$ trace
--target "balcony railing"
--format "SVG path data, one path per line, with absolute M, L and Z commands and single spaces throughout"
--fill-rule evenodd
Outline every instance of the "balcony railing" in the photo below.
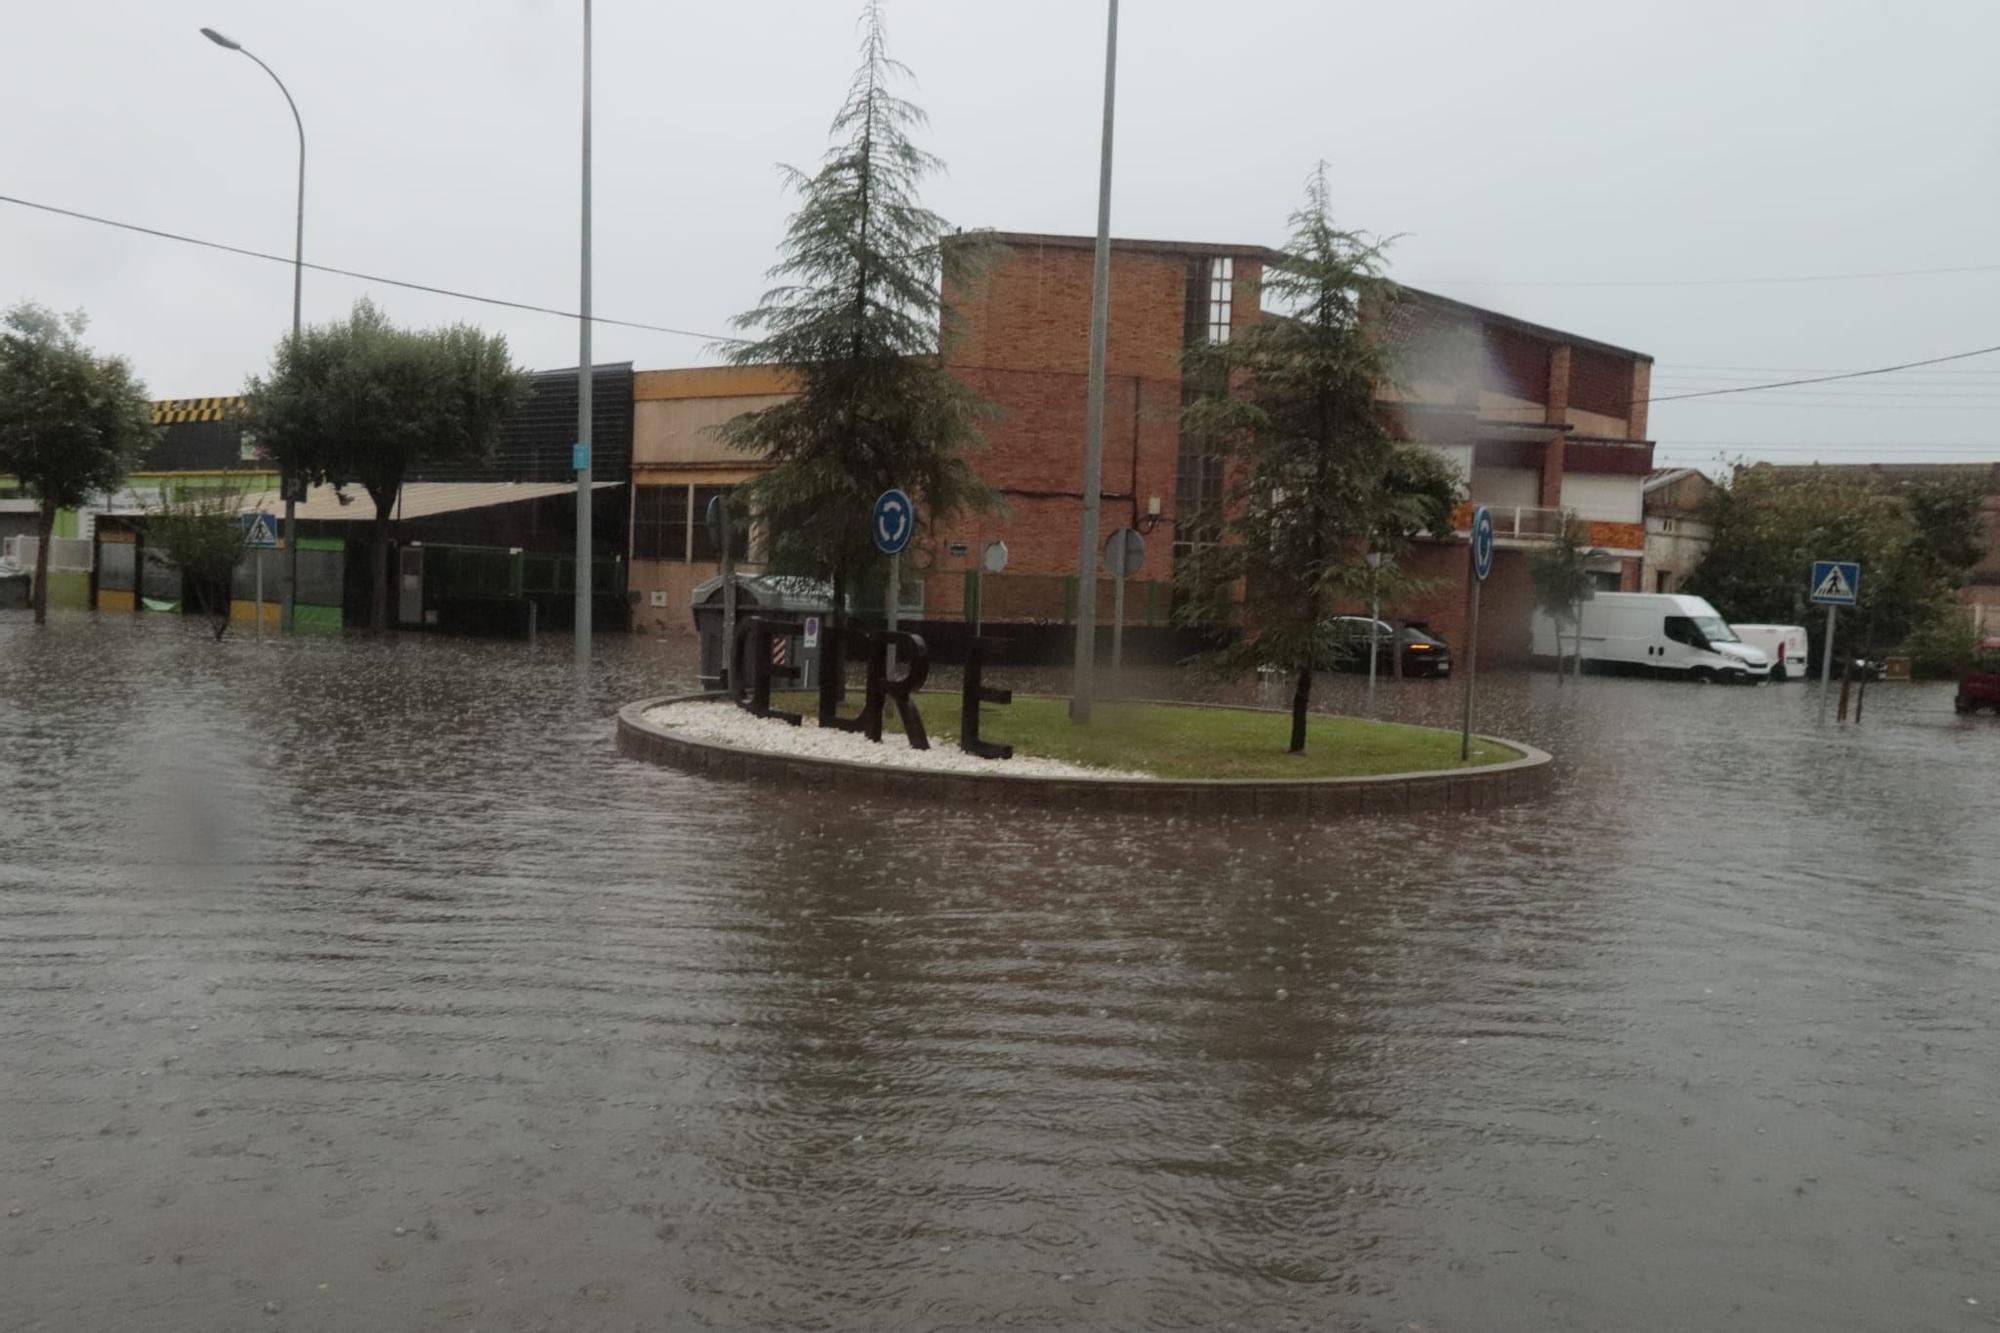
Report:
M 1565 513 L 1561 508 L 1497 505 L 1488 504 L 1497 540 L 1539 541 L 1552 539 L 1561 532 Z M 1454 517 L 1456 529 L 1462 534 L 1469 534 L 1473 504 L 1460 505 Z

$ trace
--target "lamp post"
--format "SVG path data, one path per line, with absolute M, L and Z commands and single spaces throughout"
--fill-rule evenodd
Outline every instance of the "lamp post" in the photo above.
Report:
M 592 413 L 593 409 L 592 336 L 592 257 L 591 2 L 583 0 L 580 287 L 578 416 L 577 437 L 572 459 L 576 480 L 576 524 L 574 646 L 578 662 L 587 666 L 591 654 L 592 622 Z
M 201 27 L 200 33 L 219 47 L 242 54 L 257 64 L 277 85 L 284 96 L 295 122 L 299 143 L 292 330 L 293 343 L 297 344 L 301 331 L 305 159 L 305 139 L 302 120 L 289 90 L 265 62 L 237 42 L 211 28 Z M 299 543 L 295 524 L 297 493 L 292 476 L 280 473 L 284 504 L 284 535 L 287 567 L 282 596 L 281 628 L 288 633 L 293 629 Z
M 1090 719 L 1094 688 L 1099 509 L 1102 491 L 1102 427 L 1104 410 L 1110 244 L 1109 225 L 1113 156 L 1118 0 L 1108 0 L 1105 78 L 1096 241 L 1094 255 L 1092 311 L 1090 329 L 1080 543 L 1076 645 L 1069 715 L 1072 722 L 1085 723 Z

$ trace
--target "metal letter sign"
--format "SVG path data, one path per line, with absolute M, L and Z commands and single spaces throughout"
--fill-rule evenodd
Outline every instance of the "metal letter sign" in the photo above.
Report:
M 244 543 L 246 547 L 272 549 L 278 547 L 280 523 L 268 513 L 260 512 L 241 516 L 244 532 Z
M 1490 510 L 1484 505 L 1475 508 L 1472 523 L 1472 551 L 1475 576 L 1480 580 L 1486 579 L 1491 572 L 1494 549 L 1494 530 Z
M 1853 607 L 1857 604 L 1861 575 L 1859 562 L 1822 560 L 1813 562 L 1809 600 L 1816 605 Z
M 895 555 L 905 549 L 913 534 L 915 523 L 914 505 L 907 493 L 897 487 L 882 493 L 874 503 L 871 519 L 871 530 L 876 547 L 884 554 Z

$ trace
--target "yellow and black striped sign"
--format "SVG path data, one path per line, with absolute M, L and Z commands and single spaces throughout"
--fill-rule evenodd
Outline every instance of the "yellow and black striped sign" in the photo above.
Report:
M 156 425 L 219 421 L 242 410 L 245 399 L 239 396 L 227 396 L 155 401 L 152 405 L 152 422 Z

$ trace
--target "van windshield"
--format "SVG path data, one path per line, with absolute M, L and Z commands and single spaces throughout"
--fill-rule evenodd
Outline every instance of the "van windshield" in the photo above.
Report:
M 1727 623 L 1718 617 L 1710 616 L 1697 616 L 1692 618 L 1694 625 L 1709 642 L 1740 642 L 1739 638 Z

